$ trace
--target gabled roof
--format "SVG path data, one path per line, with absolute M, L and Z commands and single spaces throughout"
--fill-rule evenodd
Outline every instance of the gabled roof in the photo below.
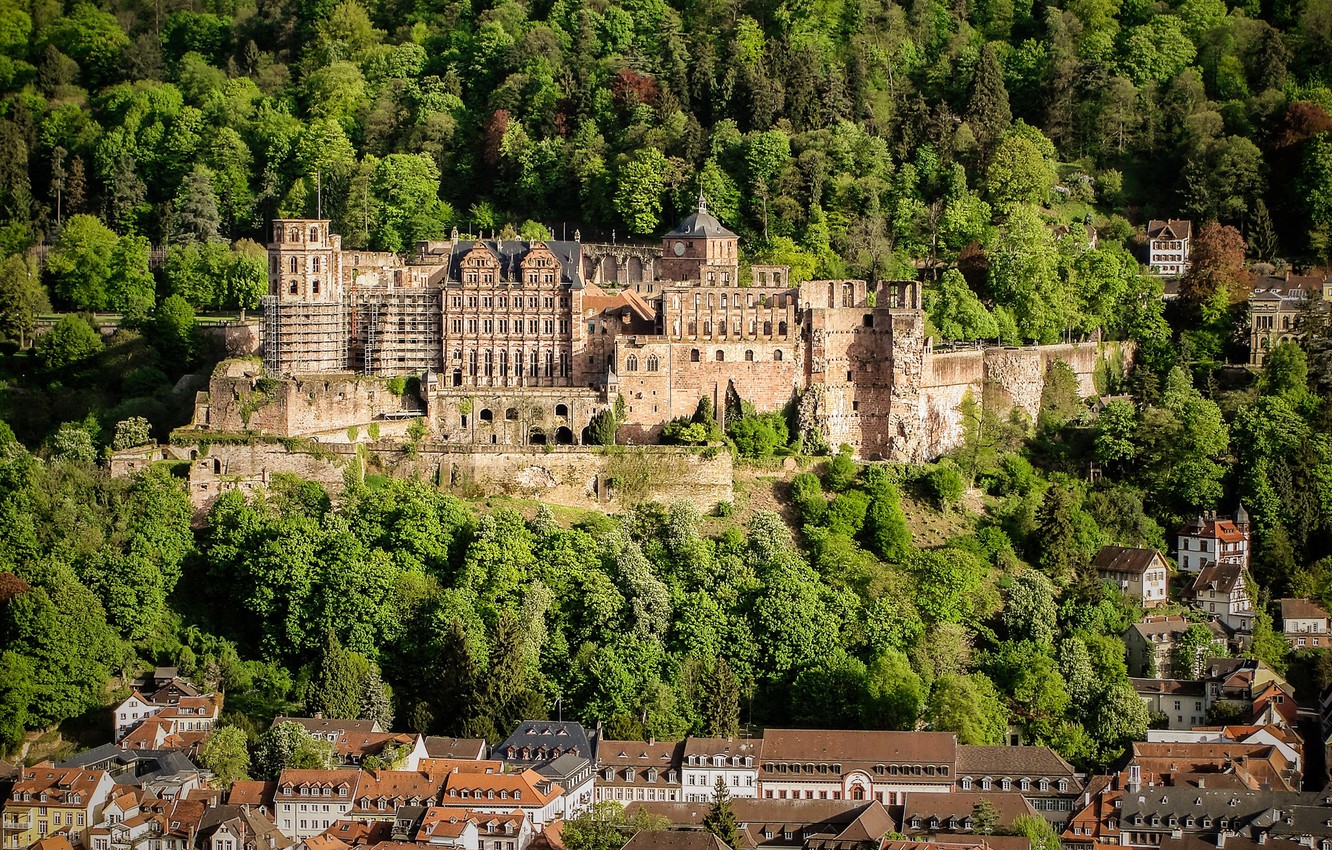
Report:
M 1203 591 L 1211 591 L 1229 595 L 1243 580 L 1243 568 L 1240 564 L 1208 562 L 1201 570 L 1195 579 L 1189 591 L 1191 596 L 1196 596 Z
M 1228 518 L 1220 518 L 1199 516 L 1188 522 L 1179 530 L 1178 535 L 1195 538 L 1218 540 L 1222 542 L 1231 543 L 1241 542 L 1247 539 L 1247 535 L 1239 529 L 1234 521 Z
M 594 761 L 596 754 L 595 740 L 581 724 L 571 721 L 524 721 L 497 747 L 492 750 L 492 755 L 503 760 L 529 764 L 543 763 L 571 750 L 578 755 Z M 522 755 L 525 747 L 528 755 Z
M 584 285 L 581 266 L 582 260 L 581 243 L 577 241 L 543 240 L 538 242 L 523 240 L 460 240 L 452 245 L 447 262 L 447 281 L 459 283 L 462 279 L 461 260 L 476 248 L 488 252 L 499 262 L 498 281 L 514 284 L 516 289 L 521 288 L 523 281 L 521 269 L 522 262 L 529 253 L 542 247 L 549 250 L 559 264 L 559 282 L 580 290 Z
M 1131 626 L 1130 630 L 1136 632 L 1144 637 L 1159 635 L 1178 635 L 1186 632 L 1190 624 L 1188 620 L 1181 615 L 1147 616 Z
M 315 718 L 306 717 L 279 716 L 274 718 L 270 728 L 274 728 L 283 723 L 291 722 L 299 724 L 309 732 L 326 734 L 333 733 L 366 732 L 376 732 L 383 731 L 375 720 L 349 720 L 319 717 Z
M 1157 549 L 1108 545 L 1101 548 L 1093 560 L 1092 566 L 1099 571 L 1136 574 L 1140 575 L 1157 565 L 1158 559 L 1168 568 L 1168 563 Z
M 1147 234 L 1150 239 L 1166 239 L 1183 240 L 1191 238 L 1191 220 L 1171 220 L 1150 220 L 1147 229 Z
M 936 818 L 940 821 L 937 829 L 948 830 L 947 823 L 953 818 L 959 823 L 971 817 L 975 806 L 986 800 L 993 805 L 999 816 L 999 826 L 1007 827 L 1020 815 L 1039 815 L 1033 806 L 1019 792 L 997 792 L 955 791 L 947 794 L 907 792 L 903 805 L 903 829 L 908 831 L 916 828 L 913 824 L 917 818 L 926 822 L 921 828 L 930 829 L 929 821 Z
M 425 746 L 428 757 L 443 759 L 482 759 L 486 757 L 487 745 L 484 738 L 457 738 L 438 736 L 426 736 L 425 741 Z
M 958 745 L 956 771 L 958 776 L 1021 776 L 1059 778 L 1075 778 L 1076 772 L 1071 765 L 1047 746 L 998 746 Z
M 271 807 L 277 787 L 277 781 L 240 780 L 233 783 L 227 799 L 227 804 L 245 807 L 252 806 L 258 806 Z
M 1279 600 L 1282 620 L 1301 619 L 1314 619 L 1329 620 L 1329 612 L 1316 603 L 1308 599 L 1284 598 Z
M 764 734 L 763 758 L 760 769 L 765 773 L 770 772 L 774 764 L 791 762 L 825 764 L 839 772 L 852 768 L 896 764 L 945 764 L 951 767 L 956 761 L 957 738 L 953 733 L 843 730 L 767 729 Z M 901 781 L 929 781 L 927 777 L 901 776 Z
M 703 756 L 709 757 L 721 755 L 727 758 L 734 757 L 759 759 L 762 755 L 763 745 L 763 738 L 697 737 L 690 736 L 685 740 L 684 755 Z

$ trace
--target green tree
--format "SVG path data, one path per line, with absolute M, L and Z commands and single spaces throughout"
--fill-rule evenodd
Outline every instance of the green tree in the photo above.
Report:
M 276 779 L 283 769 L 329 769 L 332 765 L 332 743 L 315 739 L 301 724 L 291 721 L 277 724 L 259 735 L 254 749 L 253 772 L 258 779 Z
M 205 166 L 197 163 L 189 172 L 181 184 L 174 203 L 178 221 L 186 238 L 201 241 L 209 241 L 219 238 L 222 221 L 219 202 L 213 183 L 213 173 Z
M 1003 619 L 1012 640 L 1030 640 L 1038 644 L 1052 647 L 1055 639 L 1057 614 L 1054 586 L 1046 576 L 1033 570 L 1027 570 L 1017 577 L 1008 590 Z
M 1056 180 L 1055 172 L 1045 153 L 1032 139 L 1025 135 L 1011 134 L 996 147 L 985 175 L 985 184 L 991 202 L 999 211 L 1010 213 L 1023 205 L 1044 203 Z
M 718 776 L 714 789 L 714 799 L 703 821 L 703 828 L 717 837 L 732 850 L 737 850 L 740 845 L 739 829 L 737 820 L 732 808 L 726 783 L 723 777 Z
M 46 368 L 56 370 L 78 365 L 101 353 L 105 347 L 99 334 L 85 319 L 77 315 L 65 315 L 51 329 L 39 338 L 36 347 L 37 356 Z
M 55 293 L 61 300 L 77 309 L 92 311 L 106 309 L 110 302 L 108 283 L 111 272 L 112 256 L 118 242 L 118 237 L 95 216 L 81 214 L 70 217 L 65 223 L 58 238 L 48 254 L 46 266 L 55 281 Z
M 153 319 L 154 341 L 167 360 L 173 364 L 187 365 L 193 361 L 197 343 L 197 328 L 194 310 L 186 300 L 178 295 L 170 295 L 157 306 Z
M 638 234 L 651 234 L 656 232 L 661 219 L 663 200 L 666 188 L 665 179 L 669 166 L 665 156 L 660 150 L 652 147 L 645 147 L 621 158 L 616 175 L 616 189 L 613 201 L 615 210 L 630 232 Z
M 740 684 L 726 658 L 719 656 L 713 663 L 703 668 L 698 688 L 697 707 L 702 725 L 701 734 L 718 737 L 731 737 L 739 733 L 740 703 Z
M 1008 128 L 1011 121 L 1011 115 L 1008 92 L 1004 83 L 1004 74 L 997 55 L 992 45 L 986 44 L 983 49 L 972 82 L 968 104 L 963 116 L 982 150 L 988 151 Z
M 1039 567 L 1056 582 L 1063 582 L 1070 578 L 1078 567 L 1082 557 L 1078 543 L 1078 535 L 1074 520 L 1075 498 L 1073 491 L 1063 483 L 1056 482 L 1049 486 L 1036 513 L 1036 528 L 1033 538 L 1037 550 Z
M 1261 384 L 1263 393 L 1282 396 L 1297 402 L 1304 397 L 1307 392 L 1308 362 L 1304 351 L 1298 342 L 1284 341 L 1273 347 L 1264 357 Z
M 0 335 L 18 342 L 21 348 L 26 347 L 32 339 L 36 326 L 37 316 L 50 308 L 45 290 L 40 281 L 35 262 L 26 256 L 10 255 L 0 265 Z
M 971 816 L 972 822 L 972 832 L 978 835 L 992 835 L 1000 824 L 1000 815 L 997 809 L 989 799 L 982 799 L 974 803 Z
M 937 289 L 927 290 L 927 311 L 931 322 L 943 340 L 972 341 L 982 339 L 996 339 L 1000 333 L 994 318 L 967 284 L 961 273 L 955 269 L 948 269 L 944 274 Z
M 140 236 L 125 236 L 118 239 L 109 260 L 109 272 L 106 284 L 109 307 L 122 313 L 122 323 L 128 327 L 137 327 L 143 325 L 152 312 L 156 302 L 155 283 L 150 268 L 150 244 L 147 238 Z
M 925 719 L 931 729 L 957 733 L 959 743 L 974 745 L 998 745 L 1006 740 L 1009 715 L 991 681 L 981 673 L 969 675 L 946 674 L 935 680 L 926 705 Z
M 201 765 L 211 771 L 224 789 L 229 789 L 235 782 L 249 779 L 250 756 L 248 748 L 248 737 L 243 729 L 235 726 L 221 726 L 213 730 L 200 746 L 199 755 Z
M 12 649 L 0 653 L 0 753 L 7 752 L 17 747 L 22 740 L 29 721 L 29 709 L 36 696 L 32 661 Z

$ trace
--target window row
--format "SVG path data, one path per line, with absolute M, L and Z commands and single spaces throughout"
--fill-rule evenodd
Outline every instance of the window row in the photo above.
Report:
M 507 296 L 451 295 L 449 304 L 452 309 L 463 309 L 465 304 L 467 309 L 504 310 L 511 309 L 539 309 L 555 309 L 555 296 L 538 296 L 532 295 L 524 297 L 519 295 Z M 569 310 L 571 303 L 569 296 L 560 296 L 559 301 L 560 308 Z
M 540 352 L 536 351 L 526 352 L 520 349 L 511 355 L 507 350 L 478 352 L 474 350 L 465 353 L 461 350 L 453 350 L 452 357 L 456 369 L 461 370 L 465 361 L 467 373 L 470 377 L 523 377 L 525 368 L 528 377 L 553 377 L 556 366 L 556 354 L 552 351 Z M 566 377 L 569 373 L 569 355 L 561 352 L 558 356 L 559 376 Z
M 692 349 L 690 353 L 690 362 L 703 362 L 703 353 L 698 349 Z M 776 349 L 773 353 L 773 361 L 779 362 L 784 360 L 784 353 L 782 349 Z M 744 353 L 744 362 L 754 362 L 756 358 L 753 350 L 746 350 Z M 719 348 L 715 353 L 715 362 L 725 362 L 725 352 Z
M 463 333 L 504 334 L 541 333 L 550 334 L 559 333 L 566 336 L 570 331 L 570 321 L 564 318 L 557 322 L 552 319 L 527 319 L 525 325 L 523 319 L 465 319 L 455 318 L 450 320 L 450 332 L 459 334 Z

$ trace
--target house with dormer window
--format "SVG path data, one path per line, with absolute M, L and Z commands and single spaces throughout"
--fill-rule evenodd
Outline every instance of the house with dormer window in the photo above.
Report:
M 622 803 L 634 801 L 669 802 L 682 800 L 681 765 L 685 742 L 629 741 L 604 740 L 598 746 L 598 779 L 595 791 L 597 801 L 613 800 Z
M 961 791 L 999 791 L 1020 793 L 1035 810 L 1052 823 L 1061 824 L 1066 820 L 1085 784 L 1070 764 L 1047 746 L 993 746 L 959 745 L 957 749 L 957 776 L 955 789 Z
M 362 773 L 358 770 L 339 769 L 335 770 L 285 770 L 279 776 L 273 802 L 278 827 L 285 834 L 299 840 L 323 833 L 333 822 L 347 817 L 355 804 Z
M 26 848 L 45 837 L 60 834 L 68 836 L 74 845 L 85 845 L 86 833 L 100 818 L 103 807 L 109 801 L 115 783 L 107 771 L 55 767 L 48 760 L 21 770 L 15 780 L 0 815 L 5 848 Z
M 684 743 L 682 770 L 684 801 L 712 801 L 718 778 L 725 784 L 731 798 L 758 798 L 758 767 L 762 754 L 763 739 L 735 738 L 703 738 L 689 737 Z

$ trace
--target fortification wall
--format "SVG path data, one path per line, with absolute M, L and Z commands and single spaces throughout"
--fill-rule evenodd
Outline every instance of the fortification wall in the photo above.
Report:
M 959 407 L 969 390 L 978 404 L 1003 416 L 1016 406 L 1034 418 L 1038 411 L 1045 373 L 1052 363 L 1063 360 L 1078 376 L 1080 393 L 1086 397 L 1095 394 L 1095 374 L 1099 365 L 1112 357 L 1122 357 L 1125 366 L 1132 360 L 1132 346 L 1128 343 L 1087 342 L 1057 345 L 925 353 L 916 412 L 921 434 L 914 460 L 923 460 L 935 457 L 957 446 L 962 441 L 962 425 Z
M 258 363 L 250 360 L 235 360 L 221 363 L 210 377 L 208 394 L 197 402 L 193 427 L 206 431 L 233 433 L 252 431 L 283 437 L 303 436 L 361 426 L 378 419 L 425 414 L 425 403 L 408 392 L 397 396 L 388 389 L 388 378 L 360 377 L 345 372 L 323 375 L 304 375 L 297 378 L 267 378 Z
M 340 493 L 348 477 L 376 472 L 437 482 L 441 488 L 468 496 L 505 494 L 579 508 L 615 510 L 643 501 L 668 502 L 684 498 L 706 509 L 733 498 L 731 456 L 726 452 L 707 453 L 678 447 L 650 446 L 623 446 L 592 449 L 556 446 L 544 451 L 422 443 L 413 454 L 397 444 L 321 444 L 307 448 L 289 448 L 281 444 L 257 441 L 244 444 L 173 445 L 172 454 L 192 461 L 189 476 L 189 491 L 197 512 L 204 513 L 220 494 L 233 490 L 252 492 L 268 485 L 275 474 L 290 473 L 318 482 L 335 494 Z

